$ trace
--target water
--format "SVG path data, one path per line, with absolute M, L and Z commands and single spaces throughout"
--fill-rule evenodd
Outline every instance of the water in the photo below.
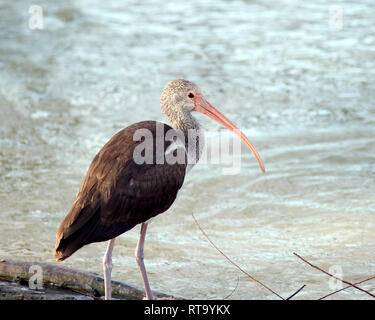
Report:
M 372 0 L 337 2 L 343 10 L 343 26 L 337 30 L 331 25 L 330 5 L 325 1 L 307 2 L 275 0 L 266 4 L 261 1 L 192 1 L 180 3 L 168 1 L 162 6 L 158 2 L 82 1 L 39 2 L 44 14 L 44 30 L 31 30 L 28 26 L 30 15 L 28 1 L 0 1 L 0 191 L 0 257 L 54 263 L 52 254 L 58 225 L 69 210 L 90 162 L 102 145 L 119 129 L 140 120 L 163 120 L 159 106 L 159 97 L 162 89 L 170 79 L 185 78 L 198 83 L 210 102 L 244 130 L 259 151 L 267 170 L 266 175 L 261 173 L 253 156 L 243 147 L 240 175 L 222 175 L 220 165 L 201 164 L 191 171 L 178 198 L 170 210 L 151 223 L 146 240 L 146 263 L 152 288 L 189 298 L 216 299 L 278 299 L 269 292 L 242 274 L 220 255 L 207 241 L 193 222 L 192 212 L 218 247 L 244 269 L 286 298 L 304 284 L 305 288 L 295 298 L 315 299 L 333 291 L 329 286 L 329 277 L 307 265 L 292 254 L 297 253 L 324 269 L 342 273 L 346 281 L 360 281 L 375 275 L 374 251 L 375 247 L 375 11 Z M 139 231 L 138 227 L 116 239 L 113 279 L 143 286 L 134 256 L 134 251 Z M 100 273 L 105 242 L 84 247 L 63 264 Z M 333 296 L 337 299 L 365 299 L 370 297 L 353 288 Z M 220 126 L 198 114 L 200 122 L 207 128 L 216 130 Z M 374 292 L 375 282 L 370 281 L 361 287 Z

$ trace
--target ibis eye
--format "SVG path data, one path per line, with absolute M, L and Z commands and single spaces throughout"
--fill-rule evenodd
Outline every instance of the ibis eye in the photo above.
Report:
M 191 91 L 188 95 L 189 98 L 194 98 L 194 95 Z

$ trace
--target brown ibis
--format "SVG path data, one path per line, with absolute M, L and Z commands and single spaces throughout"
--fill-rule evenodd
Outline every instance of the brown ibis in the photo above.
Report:
M 256 150 L 244 134 L 227 118 L 209 103 L 194 83 L 181 79 L 177 79 L 169 82 L 163 90 L 160 100 L 162 112 L 166 115 L 174 128 L 157 121 L 144 121 L 133 124 L 123 129 L 113 136 L 102 148 L 94 158 L 80 187 L 72 207 L 58 229 L 54 255 L 56 261 L 63 261 L 83 246 L 94 242 L 109 241 L 103 260 L 105 299 L 111 299 L 111 286 L 112 254 L 115 238 L 141 223 L 140 235 L 135 251 L 135 255 L 143 280 L 147 299 L 153 299 L 144 263 L 144 242 L 149 220 L 167 210 L 175 201 L 178 191 L 182 187 L 186 173 L 190 170 L 199 159 L 202 150 L 204 135 L 198 122 L 192 115 L 193 111 L 201 112 L 239 136 L 254 154 L 263 172 L 265 171 L 263 164 Z M 180 150 L 184 156 L 178 161 L 170 161 L 169 156 L 176 155 Z M 192 140 L 188 138 L 191 130 L 198 132 Z M 146 133 L 150 135 L 143 134 L 141 139 L 136 138 L 139 133 Z M 145 161 L 147 152 L 152 161 Z M 148 151 L 145 141 L 149 137 Z

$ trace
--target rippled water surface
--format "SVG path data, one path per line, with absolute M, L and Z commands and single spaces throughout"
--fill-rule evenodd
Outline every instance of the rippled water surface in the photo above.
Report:
M 210 101 L 248 134 L 261 155 L 267 170 L 266 175 L 261 173 L 253 156 L 243 147 L 240 174 L 223 176 L 220 165 L 200 164 L 189 173 L 182 191 L 171 209 L 152 222 L 147 235 L 145 256 L 152 288 L 189 298 L 276 299 L 272 294 L 245 276 L 219 254 L 200 233 L 192 218 L 192 212 L 215 244 L 244 269 L 286 298 L 304 284 L 306 288 L 295 298 L 316 299 L 332 291 L 328 277 L 304 263 L 292 254 L 296 252 L 326 270 L 342 270 L 345 279 L 354 283 L 375 275 L 375 10 L 372 0 L 337 2 L 343 11 L 342 29 L 333 27 L 328 1 L 190 1 L 186 2 L 166 1 L 162 5 L 157 1 L 81 1 L 39 2 L 44 14 L 44 30 L 32 30 L 28 27 L 30 2 L 24 1 L 0 1 L 0 257 L 40 261 L 55 263 L 52 254 L 58 225 L 69 210 L 91 160 L 103 144 L 121 128 L 141 120 L 164 120 L 159 107 L 159 96 L 166 83 L 174 78 L 185 78 L 197 83 Z M 139 231 L 138 227 L 118 238 L 115 245 L 113 279 L 142 286 L 142 282 L 134 257 L 134 251 Z M 105 242 L 84 247 L 63 264 L 100 273 Z M 332 297 L 339 299 L 365 299 L 370 297 L 351 288 Z M 203 116 L 196 115 L 207 129 L 218 130 L 219 126 Z M 366 289 L 375 292 L 375 281 L 361 285 Z

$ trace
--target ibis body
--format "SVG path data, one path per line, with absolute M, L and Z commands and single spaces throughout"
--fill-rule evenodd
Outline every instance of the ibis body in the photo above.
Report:
M 144 283 L 147 299 L 153 298 L 143 260 L 143 249 L 148 220 L 169 209 L 175 200 L 178 192 L 182 186 L 187 172 L 198 162 L 204 143 L 204 136 L 198 121 L 191 115 L 192 111 L 202 112 L 232 131 L 242 139 L 255 155 L 263 172 L 264 167 L 256 150 L 242 132 L 203 97 L 200 90 L 194 83 L 181 79 L 169 81 L 161 96 L 161 108 L 174 127 L 155 121 L 144 121 L 133 124 L 114 135 L 103 147 L 94 158 L 82 183 L 72 207 L 58 229 L 54 255 L 56 261 L 63 261 L 82 247 L 93 242 L 109 241 L 103 262 L 105 285 L 105 299 L 111 299 L 111 286 L 112 252 L 115 238 L 138 224 L 142 224 L 139 239 L 135 253 Z M 197 131 L 195 135 L 190 134 L 190 130 Z

